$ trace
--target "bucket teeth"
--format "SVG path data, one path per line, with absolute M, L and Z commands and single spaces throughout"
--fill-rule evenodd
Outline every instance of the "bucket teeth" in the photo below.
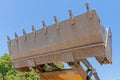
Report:
M 91 20 L 93 18 L 93 14 L 91 10 L 90 11 L 89 3 L 86 3 L 85 5 L 87 10 L 88 16 Z
M 32 31 L 35 31 L 34 25 L 32 25 Z
M 10 41 L 11 41 L 10 37 L 7 35 L 7 40 Z
M 15 36 L 16 39 L 18 36 L 16 32 L 14 32 Z
M 33 36 L 36 36 L 36 31 L 33 24 L 32 27 Z
M 26 35 L 26 32 L 24 28 L 23 31 L 23 35 Z
M 17 40 L 18 40 L 18 36 L 16 32 L 14 32 L 15 38 Z
M 55 15 L 54 18 L 55 23 L 58 23 L 57 17 Z
M 71 21 L 70 19 L 70 24 L 73 25 L 75 24 L 75 20 L 73 14 L 72 15 L 72 10 L 70 9 L 68 10 L 69 14 Z
M 85 5 L 87 10 L 88 13 L 90 11 L 89 4 L 90 3 L 86 3 Z
M 70 9 L 68 10 L 70 18 L 72 18 L 73 17 L 72 10 Z
M 57 29 L 59 29 L 59 25 L 57 24 L 59 24 L 58 20 L 56 16 L 54 16 L 54 19 Z
M 46 27 L 45 21 L 42 21 L 43 28 L 44 27 Z
M 45 22 L 46 21 L 42 21 L 42 22 L 44 33 L 47 33 L 47 28 Z
M 25 29 L 23 29 L 23 34 L 25 40 L 26 38 L 26 33 Z

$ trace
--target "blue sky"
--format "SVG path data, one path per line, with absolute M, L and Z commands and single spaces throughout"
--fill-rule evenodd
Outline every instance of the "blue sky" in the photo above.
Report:
M 101 79 L 102 80 L 116 80 L 120 79 L 120 47 L 119 49 L 120 43 L 120 25 L 119 27 L 120 21 L 120 0 L 83 0 L 85 1 L 81 0 L 33 0 L 0 0 L 0 55 L 2 55 L 4 53 L 8 53 L 7 45 L 7 41 L 6 36 L 8 35 L 12 38 L 14 38 L 14 32 L 17 32 L 19 36 L 22 35 L 22 29 L 24 28 L 28 33 L 32 31 L 31 29 L 31 25 L 34 24 L 36 29 L 38 29 L 42 28 L 41 21 L 44 20 L 45 20 L 46 24 L 49 25 L 54 23 L 53 16 L 55 15 L 57 16 L 59 21 L 69 18 L 68 11 L 68 9 L 72 9 L 74 15 L 77 15 L 86 11 L 86 9 L 84 5 L 87 2 L 89 2 L 91 10 L 92 9 L 96 9 L 99 16 L 103 25 L 107 27 L 110 26 L 112 32 L 113 38 L 113 64 L 111 65 L 104 65 L 102 66 L 98 64 L 95 60 L 91 60 L 91 63 L 95 66 L 98 73 Z

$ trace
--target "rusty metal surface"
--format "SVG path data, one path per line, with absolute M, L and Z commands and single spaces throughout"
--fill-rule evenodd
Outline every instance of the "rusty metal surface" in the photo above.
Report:
M 11 55 L 12 57 L 12 59 L 17 59 L 25 57 L 33 56 L 39 54 L 45 54 L 49 53 L 53 51 L 63 50 L 64 49 L 71 48 L 76 46 L 80 46 L 95 43 L 104 42 L 102 36 L 101 37 L 100 26 L 99 19 L 98 19 L 95 11 L 94 10 L 92 11 L 93 17 L 94 18 L 90 19 L 87 13 L 82 14 L 78 16 L 74 17 L 75 23 L 76 24 L 72 25 L 70 23 L 70 19 L 68 20 L 63 21 L 59 23 L 60 29 L 58 30 L 56 30 L 56 25 L 52 25 L 47 27 L 47 32 L 45 35 L 43 31 L 44 28 L 40 30 L 36 31 L 36 36 L 34 37 L 32 33 L 24 35 L 24 36 L 18 37 L 17 36 L 17 40 L 15 39 L 11 40 L 11 47 L 10 45 L 11 50 L 11 54 L 15 54 L 16 55 Z M 25 35 L 26 37 L 26 39 L 24 39 L 24 37 Z
M 34 26 L 32 26 L 33 33 L 26 34 L 25 30 L 23 28 L 23 36 L 19 37 L 18 37 L 16 32 L 15 34 L 15 39 L 11 40 L 9 40 L 8 44 L 9 48 L 9 52 L 10 52 L 13 63 L 16 68 L 21 67 L 28 67 L 42 64 L 51 63 L 59 61 L 67 62 L 71 62 L 75 60 L 79 60 L 83 58 L 96 57 L 106 56 L 106 50 L 104 49 L 105 45 L 105 35 L 106 29 L 103 33 L 102 31 L 102 27 L 104 26 L 101 26 L 100 21 L 97 15 L 95 10 L 93 10 L 89 12 L 86 12 L 77 16 L 74 16 L 73 18 L 71 11 L 69 11 L 71 16 L 70 19 L 63 21 L 58 23 L 55 16 L 54 16 L 56 23 L 50 26 L 46 27 L 46 25 L 44 21 L 42 22 L 44 27 L 42 28 L 44 29 L 36 30 L 35 31 Z M 56 28 L 56 26 L 58 27 L 59 25 L 59 29 Z M 100 61 L 98 60 L 100 63 L 101 59 L 100 58 Z M 71 25 L 71 21 L 72 19 L 72 23 Z M 106 46 L 109 47 L 109 46 L 110 45 Z

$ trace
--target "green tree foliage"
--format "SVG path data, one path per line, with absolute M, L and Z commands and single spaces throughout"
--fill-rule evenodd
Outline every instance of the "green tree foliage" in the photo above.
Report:
M 55 65 L 55 66 L 61 69 L 64 69 L 64 64 L 61 62 L 57 62 L 53 64 Z
M 0 56 L 0 79 L 3 78 L 1 79 L 6 80 L 5 77 L 7 75 L 9 74 L 7 73 L 11 73 L 12 68 L 13 70 L 12 65 L 10 60 L 10 56 L 9 58 L 8 54 L 4 54 L 1 58 Z
M 52 63 L 61 70 L 65 69 L 64 68 L 64 64 L 61 62 L 54 62 L 56 63 Z M 47 64 L 44 65 L 44 70 L 47 71 L 53 71 L 53 68 Z
M 25 73 L 16 70 L 13 68 L 10 58 L 8 54 L 4 54 L 4 55 L 0 57 L 0 80 L 41 80 L 38 75 L 37 75 L 33 69 L 29 69 L 31 70 L 28 72 L 23 72 Z

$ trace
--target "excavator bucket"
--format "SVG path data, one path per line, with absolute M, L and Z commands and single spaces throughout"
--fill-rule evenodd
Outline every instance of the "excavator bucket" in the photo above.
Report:
M 95 57 L 97 61 L 101 64 L 105 64 L 112 63 L 112 57 L 111 59 L 112 54 L 112 50 L 111 46 L 112 40 L 111 42 L 112 37 L 111 33 L 110 28 L 105 28 L 100 22 L 100 20 L 95 10 L 90 10 L 88 4 L 86 4 L 87 12 L 81 14 L 77 16 L 73 16 L 72 12 L 70 9 L 69 12 L 70 18 L 66 20 L 59 22 L 58 21 L 56 16 L 54 16 L 55 24 L 48 26 L 46 25 L 44 21 L 42 21 L 43 27 L 43 28 L 39 30 L 35 30 L 33 25 L 32 28 L 32 32 L 27 34 L 23 28 L 23 36 L 18 36 L 16 32 L 15 35 L 15 39 L 10 39 L 8 35 L 7 39 L 8 37 L 8 45 L 9 51 L 12 61 L 13 64 L 16 69 L 23 71 L 27 70 L 30 67 L 37 68 L 35 67 L 40 66 L 44 64 L 48 64 L 56 62 L 63 62 L 70 63 L 71 66 L 71 62 L 81 61 L 83 59 L 87 58 L 91 58 Z M 66 79 L 69 80 L 74 80 L 72 79 Z

